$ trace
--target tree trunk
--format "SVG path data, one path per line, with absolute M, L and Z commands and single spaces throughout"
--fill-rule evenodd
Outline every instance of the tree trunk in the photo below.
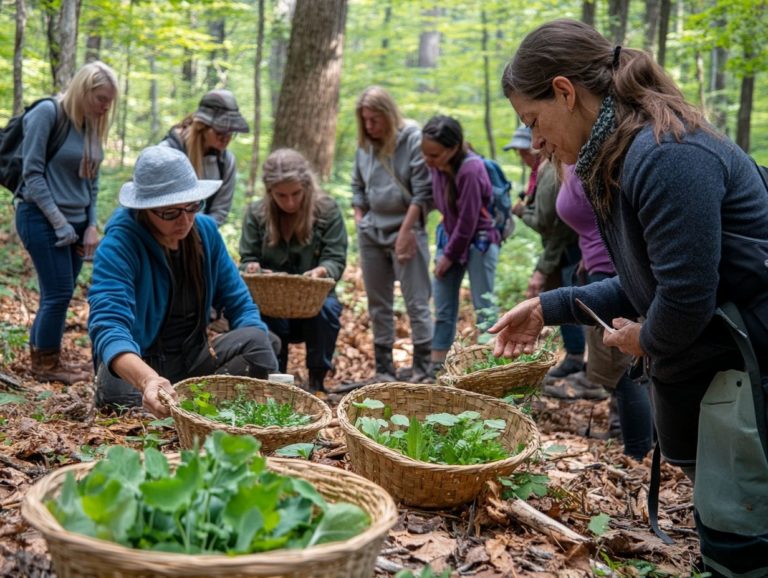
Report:
M 660 8 L 660 4 L 659 0 L 645 0 L 645 4 L 646 8 L 645 17 L 644 50 L 650 53 L 654 52 L 655 45 L 657 34 Z
M 100 60 L 100 57 L 102 38 L 98 31 L 101 24 L 100 19 L 95 18 L 88 21 L 87 25 L 88 33 L 86 44 L 85 61 L 90 62 L 97 60 Z
M 296 0 L 277 0 L 273 17 L 273 23 L 271 29 L 271 45 L 269 63 L 269 72 L 271 95 L 271 107 L 273 118 L 277 115 L 279 95 L 283 80 L 283 76 L 287 58 L 289 38 L 289 33 L 296 5 Z
M 52 3 L 46 3 L 47 30 L 50 61 L 55 89 L 60 91 L 66 88 L 74 75 L 76 66 L 76 48 L 81 0 L 61 0 L 60 4 Z
M 27 17 L 26 8 L 24 0 L 16 0 L 16 24 L 13 63 L 13 116 L 21 113 L 24 107 L 23 98 L 23 51 L 25 39 L 26 21 Z
M 718 129 L 724 133 L 728 134 L 727 117 L 728 99 L 726 91 L 726 76 L 725 67 L 728 57 L 727 49 L 718 47 L 712 50 L 711 57 L 711 80 L 712 122 Z
M 705 89 L 705 71 L 704 62 L 701 51 L 697 49 L 694 54 L 694 58 L 696 69 L 697 91 L 699 103 L 699 107 L 703 110 L 706 106 Z
M 327 0 L 320 2 L 309 0 L 297 0 L 283 82 L 280 94 L 273 136 L 272 150 L 282 147 L 290 147 L 298 150 L 304 154 L 322 178 L 326 178 L 330 175 L 333 162 L 343 48 L 344 30 L 347 11 L 347 0 Z
M 608 0 L 609 31 L 609 37 L 612 38 L 615 45 L 623 45 L 626 36 L 627 24 L 629 9 L 629 0 Z
M 258 0 L 258 24 L 256 46 L 256 53 L 254 67 L 254 106 L 252 151 L 249 176 L 247 187 L 247 192 L 250 197 L 254 194 L 260 163 L 261 101 L 261 65 L 263 58 L 265 7 L 265 0 Z
M 669 21 L 671 13 L 671 0 L 660 0 L 660 7 L 658 33 L 658 46 L 657 61 L 660 66 L 664 67 L 665 63 L 667 38 L 669 27 Z
M 435 9 L 424 11 L 422 20 L 424 30 L 421 32 L 419 41 L 418 64 L 418 68 L 436 68 L 438 64 L 438 59 L 440 51 L 440 32 L 435 29 L 435 19 L 443 13 L 443 9 L 436 8 Z
M 214 90 L 218 85 L 226 86 L 227 77 L 226 68 L 219 67 L 219 61 L 226 62 L 228 56 L 224 44 L 226 38 L 225 19 L 221 18 L 209 22 L 208 27 L 209 34 L 221 48 L 214 49 L 210 53 L 206 77 L 207 90 Z
M 491 109 L 490 78 L 489 37 L 488 30 L 487 15 L 484 7 L 481 11 L 482 35 L 481 48 L 483 56 L 484 88 L 485 111 L 484 122 L 489 148 L 489 156 L 494 159 L 496 158 L 495 141 L 494 143 Z
M 750 131 L 752 106 L 754 93 L 755 77 L 752 75 L 745 75 L 742 80 L 741 85 L 739 111 L 738 109 L 736 136 L 736 144 L 742 148 L 745 152 L 749 153 L 750 147 Z M 751 57 L 746 57 L 747 61 Z
M 582 21 L 587 24 L 594 27 L 595 23 L 596 8 L 597 0 L 583 0 L 582 5 Z

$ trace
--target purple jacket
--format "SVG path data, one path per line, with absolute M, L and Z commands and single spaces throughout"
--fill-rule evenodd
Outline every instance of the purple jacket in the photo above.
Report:
M 449 240 L 443 251 L 444 255 L 453 262 L 467 263 L 470 244 L 478 231 L 486 231 L 490 242 L 498 244 L 500 241 L 498 232 L 494 227 L 490 215 L 483 208 L 489 205 L 492 193 L 492 187 L 483 160 L 477 155 L 470 153 L 461 166 L 455 178 L 457 191 L 456 207 L 455 211 L 450 207 L 446 196 L 451 176 L 439 170 L 430 168 L 433 190 L 433 199 L 435 206 L 443 216 L 443 224 Z

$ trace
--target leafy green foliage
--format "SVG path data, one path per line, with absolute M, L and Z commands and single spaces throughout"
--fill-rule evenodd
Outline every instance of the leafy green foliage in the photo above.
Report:
M 499 478 L 504 490 L 502 497 L 505 499 L 516 497 L 522 500 L 528 500 L 533 494 L 537 497 L 543 497 L 547 495 L 548 491 L 549 477 L 544 474 L 536 474 L 529 472 L 517 472 L 508 478 Z
M 275 454 L 282 457 L 301 458 L 309 460 L 315 448 L 314 443 L 296 443 L 294 444 L 287 445 L 276 450 Z
M 69 473 L 58 496 L 45 504 L 65 529 L 139 549 L 196 554 L 226 553 L 241 554 L 284 548 L 302 548 L 347 539 L 360 533 L 370 524 L 369 516 L 356 505 L 345 503 L 329 504 L 307 480 L 280 475 L 267 469 L 265 459 L 257 456 L 260 443 L 252 436 L 231 436 L 217 429 L 205 442 L 205 452 L 183 451 L 180 463 L 174 472 L 163 454 L 152 448 L 145 449 L 143 463 L 137 451 L 121 446 L 113 446 L 107 450 L 106 458 L 96 464 L 82 480 L 78 481 Z
M 253 425 L 261 427 L 275 426 L 282 427 L 288 427 L 305 425 L 311 422 L 311 416 L 296 412 L 290 403 L 279 404 L 276 400 L 270 398 L 264 403 L 259 403 L 246 397 L 245 393 L 241 391 L 235 398 L 228 400 L 216 400 L 211 393 L 205 390 L 205 382 L 189 386 L 194 397 L 182 401 L 180 405 L 182 409 L 193 412 L 213 420 L 230 425 L 240 427 L 247 425 Z
M 4 405 L 17 404 L 24 404 L 29 401 L 23 396 L 4 392 L 0 392 L 0 406 Z
M 506 427 L 505 421 L 500 419 L 481 419 L 479 412 L 467 411 L 458 414 L 440 413 L 428 415 L 424 420 L 399 414 L 391 415 L 391 409 L 379 401 L 367 399 L 354 405 L 361 408 L 383 408 L 385 417 L 389 413 L 389 420 L 365 415 L 356 420 L 355 425 L 363 434 L 380 444 L 419 461 L 451 465 L 469 465 L 486 463 L 508 458 L 510 454 L 497 439 Z
M 0 354 L 2 363 L 7 364 L 14 361 L 18 352 L 26 346 L 28 341 L 28 330 L 23 327 L 13 325 L 3 321 L 0 324 Z
M 589 523 L 588 528 L 594 535 L 601 536 L 608 530 L 611 518 L 606 514 L 602 513 L 592 517 Z

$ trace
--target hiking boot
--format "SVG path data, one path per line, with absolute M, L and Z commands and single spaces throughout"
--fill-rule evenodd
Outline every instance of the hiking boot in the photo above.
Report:
M 375 345 L 375 370 L 374 383 L 389 382 L 393 382 L 397 381 L 396 372 L 393 362 L 392 350 L 391 347 Z
M 619 413 L 618 408 L 618 400 L 614 391 L 611 396 L 609 404 L 608 428 L 608 438 L 613 439 L 622 440 L 622 433 Z
M 419 345 L 414 346 L 412 373 L 410 383 L 434 383 L 435 379 L 435 374 L 431 358 L 431 343 Z
M 77 382 L 86 381 L 90 380 L 92 376 L 90 372 L 74 367 L 66 365 L 61 362 L 59 349 L 42 350 L 30 345 L 31 371 L 36 380 L 42 382 L 58 381 L 67 385 L 71 385 Z
M 324 380 L 328 372 L 328 369 L 313 369 L 309 368 L 309 391 L 313 393 L 325 391 L 324 384 Z
M 551 397 L 562 399 L 585 399 L 602 400 L 608 398 L 610 394 L 605 388 L 588 380 L 584 372 L 578 372 L 565 378 L 549 383 L 545 383 L 542 387 L 542 394 Z
M 583 359 L 583 354 L 572 354 L 568 353 L 565 357 L 559 364 L 547 372 L 546 377 L 549 378 L 563 378 L 567 376 L 584 370 L 585 366 Z

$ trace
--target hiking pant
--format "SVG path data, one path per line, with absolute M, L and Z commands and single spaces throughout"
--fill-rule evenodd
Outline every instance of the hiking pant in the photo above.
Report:
M 62 337 L 65 329 L 66 314 L 76 286 L 76 281 L 82 267 L 83 261 L 76 249 L 82 245 L 74 244 L 62 247 L 55 247 L 57 239 L 54 229 L 35 203 L 19 202 L 16 211 L 16 226 L 18 234 L 30 256 L 37 272 L 40 296 L 39 307 L 30 331 L 29 344 L 41 350 L 60 349 Z M 71 224 L 81 240 L 87 225 L 87 221 Z
M 285 373 L 287 369 L 289 343 L 306 343 L 306 367 L 311 370 L 332 370 L 332 361 L 340 326 L 340 319 L 342 305 L 333 291 L 325 300 L 319 313 L 315 317 L 307 319 L 287 319 L 264 316 L 263 319 L 270 329 L 281 341 L 280 353 L 278 359 L 280 372 Z
M 200 348 L 196 351 L 171 354 L 156 353 L 144 355 L 143 360 L 162 376 L 174 383 L 187 378 L 218 374 L 225 374 L 245 376 L 266 379 L 269 373 L 277 372 L 278 366 L 274 349 L 279 349 L 279 342 L 275 341 L 261 328 L 250 326 L 236 329 L 219 335 L 212 339 L 210 343 L 215 352 L 215 358 L 211 356 L 207 343 L 203 342 Z M 96 377 L 96 406 L 133 407 L 142 406 L 142 393 L 127 382 L 114 375 L 104 364 L 100 362 Z
M 429 272 L 429 251 L 426 231 L 420 226 L 414 227 L 417 241 L 417 250 L 415 256 L 401 264 L 395 255 L 394 246 L 396 235 L 383 233 L 378 229 L 362 221 L 358 227 L 359 259 L 368 300 L 368 308 L 372 326 L 375 345 L 392 348 L 395 338 L 394 313 L 394 287 L 396 279 L 400 281 L 400 287 L 405 303 L 411 326 L 411 337 L 413 346 L 431 344 L 433 327 L 429 301 L 431 294 L 431 288 Z
M 491 243 L 485 252 L 481 252 L 474 245 L 470 245 L 468 262 L 464 265 L 455 262 L 441 279 L 435 278 L 433 282 L 435 314 L 435 325 L 432 348 L 438 351 L 445 351 L 450 348 L 455 338 L 459 307 L 460 288 L 465 272 L 469 273 L 470 287 L 473 305 L 476 315 L 476 325 L 482 331 L 488 329 L 498 317 L 498 309 L 493 300 L 494 284 L 499 252 L 499 244 Z M 435 259 L 437 263 L 443 254 L 441 250 L 437 252 Z

